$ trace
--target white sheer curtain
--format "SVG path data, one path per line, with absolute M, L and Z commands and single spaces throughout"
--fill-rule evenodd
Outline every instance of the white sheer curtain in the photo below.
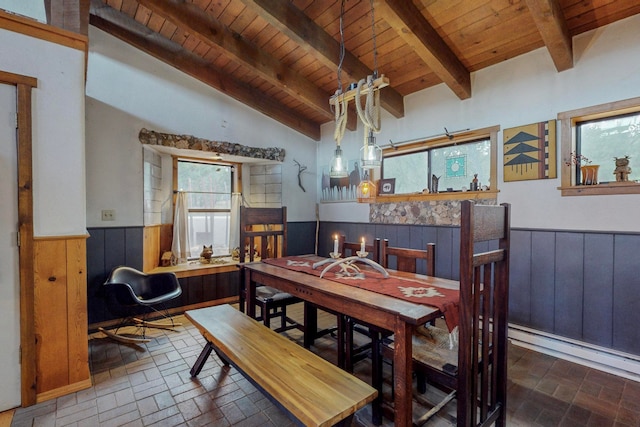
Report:
M 239 241 L 239 218 L 242 195 L 241 193 L 232 193 L 231 202 L 230 222 L 229 241 L 229 251 L 232 252 L 235 248 L 240 246 Z
M 188 210 L 187 193 L 180 191 L 177 194 L 174 218 L 173 229 L 172 254 L 177 264 L 186 263 L 190 254 L 190 246 L 188 228 Z

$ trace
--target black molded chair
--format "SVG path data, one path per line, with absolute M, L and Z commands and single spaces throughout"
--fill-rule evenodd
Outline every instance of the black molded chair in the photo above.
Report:
M 179 282 L 175 274 L 170 272 L 163 273 L 147 274 L 127 266 L 120 266 L 113 269 L 103 286 L 103 290 L 107 300 L 107 305 L 110 311 L 122 319 L 114 331 L 103 328 L 98 329 L 108 336 L 121 342 L 132 343 L 149 342 L 145 335 L 146 328 L 151 327 L 169 329 L 182 325 L 173 321 L 168 312 L 168 302 L 180 296 L 182 292 Z M 132 325 L 136 326 L 142 333 L 134 336 L 117 333 L 121 328 Z M 147 320 L 159 318 L 158 317 L 166 319 L 160 322 Z
M 252 208 L 240 206 L 240 243 L 246 248 L 245 261 L 252 262 L 257 259 L 275 258 L 286 256 L 287 225 L 286 220 L 286 207 L 278 208 Z M 280 326 L 274 330 L 281 332 L 295 328 L 303 330 L 303 326 L 287 316 L 286 307 L 302 301 L 300 299 L 270 286 L 256 286 L 256 296 L 254 301 L 246 301 L 246 291 L 244 287 L 244 280 L 241 279 L 240 290 L 240 310 L 244 312 L 245 304 L 253 304 L 260 307 L 260 314 L 256 319 L 262 321 L 267 327 L 271 327 L 270 320 L 274 318 L 280 318 Z

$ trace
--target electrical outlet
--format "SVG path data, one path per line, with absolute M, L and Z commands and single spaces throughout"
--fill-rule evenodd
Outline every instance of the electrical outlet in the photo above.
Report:
M 115 219 L 115 210 L 102 210 L 101 215 L 102 213 L 102 221 L 114 221 Z

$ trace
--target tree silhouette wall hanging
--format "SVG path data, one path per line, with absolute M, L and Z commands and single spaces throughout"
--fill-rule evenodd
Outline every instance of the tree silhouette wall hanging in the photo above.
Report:
M 513 181 L 556 178 L 557 174 L 556 157 L 556 120 L 551 120 L 546 122 L 541 122 L 507 129 L 503 131 L 504 182 Z

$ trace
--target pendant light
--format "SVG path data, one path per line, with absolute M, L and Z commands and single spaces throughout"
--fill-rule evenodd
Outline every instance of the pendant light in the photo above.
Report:
M 376 139 L 371 129 L 369 129 L 369 133 L 363 146 L 360 150 L 360 157 L 361 167 L 366 170 L 375 168 L 381 166 L 382 160 L 382 149 L 376 143 Z
M 351 89 L 347 93 L 343 93 L 341 74 L 345 52 L 343 22 L 345 0 L 342 0 L 340 14 L 340 58 L 337 70 L 338 87 L 335 93 L 330 99 L 330 103 L 334 109 L 336 126 L 334 134 L 336 145 L 334 155 L 331 162 L 330 177 L 335 178 L 343 178 L 348 176 L 348 168 L 340 146 L 346 128 L 348 103 L 351 99 L 355 100 L 357 114 L 364 126 L 364 138 L 363 145 L 360 151 L 360 165 L 364 171 L 382 166 L 382 150 L 376 143 L 375 133 L 380 133 L 381 119 L 380 89 L 388 85 L 389 81 L 383 76 L 378 77 L 376 36 L 375 31 L 375 22 L 373 0 L 370 0 L 372 34 L 374 65 L 373 74 L 355 84 L 355 89 Z M 366 98 L 364 108 L 361 104 L 362 95 Z
M 342 66 L 345 54 L 343 22 L 345 0 L 341 0 L 341 5 L 339 25 L 341 41 L 340 44 L 340 56 L 337 71 L 337 75 L 338 87 L 333 98 L 337 101 L 331 104 L 334 106 L 336 128 L 334 132 L 334 139 L 336 143 L 336 147 L 330 168 L 330 178 L 344 178 L 348 176 L 348 167 L 347 163 L 343 158 L 342 150 L 340 144 L 346 129 L 348 104 L 344 97 L 340 103 L 337 98 L 343 93 L 341 77 Z
M 377 58 L 377 54 L 373 0 L 370 0 L 371 18 L 372 35 L 374 66 L 373 74 L 364 79 L 360 80 L 357 87 L 355 100 L 357 113 L 364 126 L 364 141 L 363 146 L 360 151 L 360 159 L 361 167 L 365 170 L 373 169 L 380 166 L 382 161 L 382 149 L 376 144 L 376 140 L 374 134 L 380 132 L 381 124 L 380 109 L 380 93 L 374 82 L 378 79 Z M 365 108 L 363 109 L 360 102 L 360 97 L 363 86 L 367 91 Z
M 357 197 L 359 202 L 367 202 L 370 200 L 375 198 L 377 193 L 376 190 L 376 186 L 370 179 L 369 171 L 365 169 L 363 179 L 358 186 L 357 191 Z
M 347 162 L 343 159 L 343 155 L 342 150 L 339 144 L 336 147 L 333 159 L 332 158 L 330 169 L 330 174 L 329 174 L 331 178 L 344 178 L 348 176 L 347 166 L 348 168 Z

